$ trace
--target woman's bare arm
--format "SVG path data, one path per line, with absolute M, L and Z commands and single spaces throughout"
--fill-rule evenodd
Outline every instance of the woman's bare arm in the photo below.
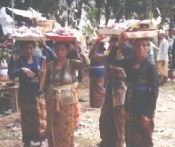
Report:
M 96 54 L 96 52 L 98 49 L 100 44 L 100 40 L 104 38 L 105 37 L 101 38 L 98 38 L 92 47 L 89 54 L 89 59 L 94 61 L 101 62 L 106 62 L 107 55 Z
M 80 60 L 74 60 L 76 59 L 71 60 L 73 64 L 76 69 L 79 69 L 87 67 L 89 68 L 90 64 L 90 61 L 86 53 L 84 52 L 80 52 L 80 56 L 81 54 L 82 61 Z

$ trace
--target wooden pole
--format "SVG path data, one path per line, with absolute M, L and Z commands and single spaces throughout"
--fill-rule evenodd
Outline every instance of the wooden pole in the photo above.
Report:
M 12 12 L 13 24 L 13 33 L 15 28 L 15 24 L 14 11 L 14 6 L 15 0 L 12 0 Z

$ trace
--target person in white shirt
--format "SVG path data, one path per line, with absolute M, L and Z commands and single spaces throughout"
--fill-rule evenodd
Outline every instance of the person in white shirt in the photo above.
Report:
M 151 63 L 156 64 L 156 58 L 157 52 L 159 49 L 151 40 L 150 42 L 150 49 L 147 56 L 148 58 Z
M 167 81 L 168 77 L 168 54 L 169 44 L 167 40 L 165 38 L 165 31 L 161 30 L 159 30 L 159 38 L 160 40 L 158 53 L 157 58 L 157 63 L 158 71 L 160 79 L 161 84 L 160 82 L 161 86 L 162 85 Z
M 169 45 L 168 51 L 169 61 L 169 68 L 172 69 L 172 56 L 173 42 L 173 38 L 172 40 L 169 36 L 169 32 L 167 30 L 165 33 L 165 39 L 168 41 Z

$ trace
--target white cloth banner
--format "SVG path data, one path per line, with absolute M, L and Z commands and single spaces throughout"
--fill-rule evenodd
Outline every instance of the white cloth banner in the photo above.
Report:
M 38 12 L 31 8 L 30 8 L 27 10 L 21 10 L 17 9 L 7 8 L 11 11 L 15 13 L 14 14 L 29 18 L 31 19 L 32 18 L 37 18 L 41 20 L 46 20 L 46 18 L 41 16 L 42 14 Z
M 4 35 L 8 33 L 12 33 L 13 24 L 13 20 L 10 16 L 6 14 L 6 8 L 4 7 L 3 6 L 0 10 L 0 23 L 2 26 L 2 30 L 3 28 Z

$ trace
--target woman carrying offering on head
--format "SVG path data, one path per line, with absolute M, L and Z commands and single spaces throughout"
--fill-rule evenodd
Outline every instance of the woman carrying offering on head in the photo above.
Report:
M 94 58 L 91 57 L 91 54 L 94 53 L 97 55 L 102 55 L 103 57 L 105 50 L 106 50 L 104 46 L 104 42 L 98 41 L 96 41 L 91 50 L 92 50 L 90 54 L 90 61 L 91 59 L 90 68 L 90 100 L 90 106 L 93 108 L 99 108 L 103 106 L 105 97 L 104 76 L 105 78 L 105 68 L 104 63 L 99 61 Z M 96 51 L 95 49 L 96 47 Z
M 71 91 L 71 85 L 72 85 L 75 72 L 74 73 L 75 69 L 83 68 L 84 67 L 89 66 L 89 60 L 83 52 L 80 52 L 83 61 L 67 59 L 68 48 L 68 44 L 67 43 L 57 42 L 55 45 L 54 49 L 57 57 L 57 60 L 52 62 L 48 64 L 47 68 L 46 81 L 46 101 L 47 105 L 48 121 L 48 140 L 49 146 L 54 147 L 73 147 L 74 145 L 74 110 L 75 98 L 72 92 Z
M 102 140 L 100 144 L 100 147 L 105 147 L 109 146 L 112 147 L 116 146 L 118 147 L 122 147 L 124 143 L 125 133 L 125 124 L 124 101 L 126 89 L 125 83 L 123 82 L 125 78 L 125 74 L 123 69 L 120 67 L 118 67 L 110 65 L 109 66 L 106 64 L 106 60 L 108 56 L 107 54 L 99 54 L 95 53 L 97 52 L 99 48 L 100 42 L 104 37 L 99 37 L 95 42 L 94 46 L 92 47 L 90 52 L 89 57 L 93 61 L 101 63 L 105 65 L 105 72 L 106 70 L 105 79 L 105 86 L 106 90 L 105 97 L 104 105 L 102 106 L 101 113 L 99 121 L 100 136 Z M 117 39 L 115 36 L 111 38 L 110 43 L 110 44 L 108 49 L 109 53 L 112 48 L 115 48 Z
M 44 99 L 43 89 L 41 89 L 40 84 L 40 80 L 43 75 L 42 71 L 41 73 L 42 62 L 44 59 L 40 57 L 35 57 L 34 54 L 35 43 L 32 41 L 22 41 L 21 44 L 21 49 L 23 53 L 23 56 L 21 56 L 16 60 L 12 63 L 11 62 L 9 67 L 8 72 L 10 78 L 14 78 L 19 77 L 19 84 L 20 82 L 19 91 L 19 97 L 21 113 L 22 136 L 24 144 L 24 147 L 30 147 L 30 141 L 39 142 L 40 142 L 40 147 L 45 147 L 46 131 L 47 123 L 46 118 L 47 120 L 46 112 L 45 97 Z
M 111 51 L 107 59 L 109 64 L 116 66 L 120 66 L 124 68 L 126 73 L 126 82 L 127 88 L 125 101 L 126 119 L 126 135 L 125 133 L 126 141 L 126 147 L 153 147 L 152 135 L 154 127 L 154 111 L 156 107 L 156 103 L 158 95 L 158 75 L 156 66 L 148 61 L 147 56 L 150 47 L 149 38 L 144 38 L 136 39 L 134 43 L 134 50 L 137 58 L 127 58 L 122 55 L 122 50 L 125 38 L 123 33 L 119 38 L 117 45 L 117 49 Z

